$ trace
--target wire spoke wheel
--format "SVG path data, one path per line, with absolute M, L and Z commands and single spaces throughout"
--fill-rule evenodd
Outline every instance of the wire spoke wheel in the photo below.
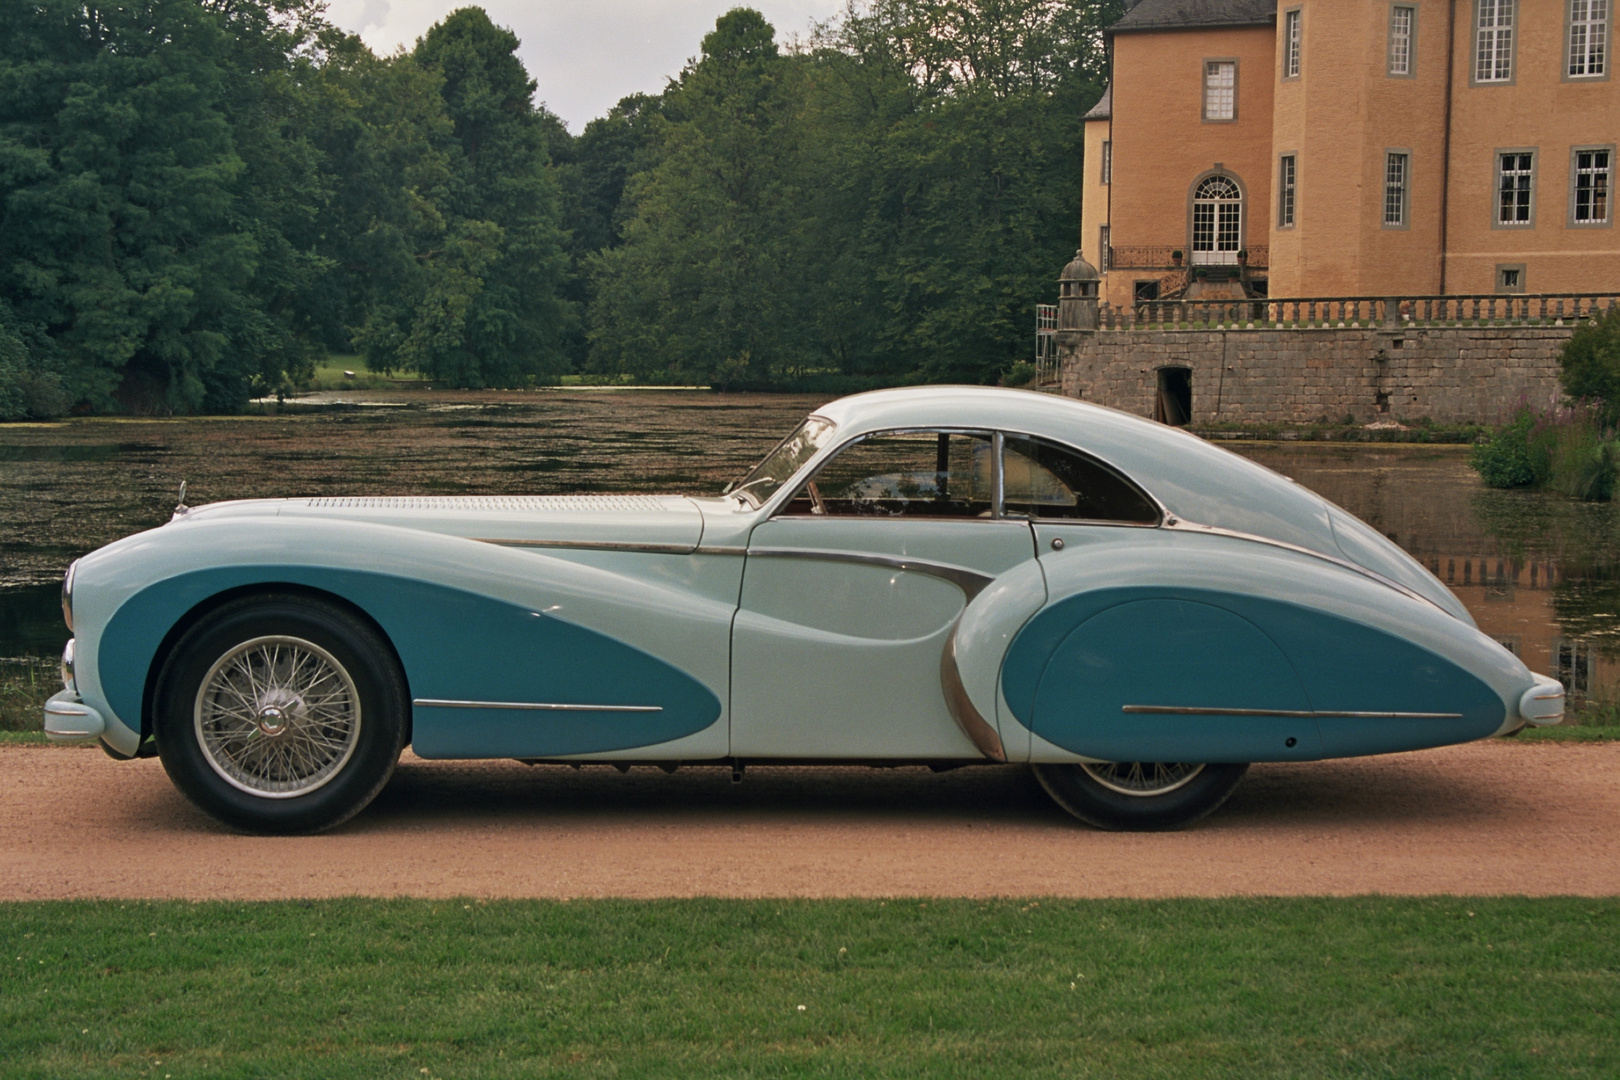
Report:
M 1123 795 L 1145 797 L 1162 795 L 1176 790 L 1191 782 L 1206 766 L 1195 763 L 1124 762 L 1081 763 L 1081 768 L 1096 782 L 1109 790 Z
M 360 738 L 362 715 L 360 695 L 350 674 L 330 652 L 311 641 L 291 636 L 262 636 L 241 643 L 219 657 L 201 680 L 194 704 L 195 736 L 207 762 L 228 784 L 251 795 L 275 799 L 293 798 L 318 790 L 340 773 L 353 755 Z

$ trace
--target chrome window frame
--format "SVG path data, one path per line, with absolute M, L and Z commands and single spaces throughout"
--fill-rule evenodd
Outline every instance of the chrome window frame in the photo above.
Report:
M 894 435 L 949 434 L 989 437 L 993 447 L 991 515 L 986 517 L 928 519 L 919 515 L 915 521 L 934 520 L 1000 522 L 1009 521 L 1055 524 L 1105 526 L 1140 529 L 1164 527 L 1176 521 L 1159 498 L 1117 466 L 1098 455 L 1050 435 L 1022 430 L 942 425 L 880 429 L 855 435 L 809 462 L 774 496 L 763 512 L 766 519 L 782 518 L 796 520 L 827 519 L 829 515 L 789 513 L 784 509 L 827 463 L 857 444 L 871 439 Z M 1150 523 L 1084 518 L 1056 518 L 1022 514 L 1007 514 L 1005 506 L 1005 441 L 1008 436 L 1046 442 L 1095 463 L 1143 497 L 1158 512 L 1158 520 Z

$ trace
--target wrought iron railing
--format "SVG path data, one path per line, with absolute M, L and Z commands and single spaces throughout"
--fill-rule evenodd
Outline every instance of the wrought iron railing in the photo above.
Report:
M 1190 265 L 1199 260 L 1187 258 L 1187 249 L 1162 245 L 1158 246 L 1109 246 L 1107 260 L 1107 270 L 1131 269 L 1170 271 Z M 1221 261 L 1222 265 L 1233 264 L 1247 266 L 1250 270 L 1269 269 L 1269 247 L 1262 245 L 1245 248 L 1241 253 L 1232 253 Z M 1184 256 L 1179 262 L 1175 257 L 1178 251 Z M 1242 253 L 1242 260 L 1236 257 Z
M 1143 301 L 1130 305 L 1099 304 L 1099 330 L 1212 328 L 1231 329 L 1339 329 L 1348 328 L 1566 326 L 1603 315 L 1620 303 L 1620 292 L 1517 295 L 1494 294 L 1368 298 L 1336 297 L 1198 301 L 1194 300 Z

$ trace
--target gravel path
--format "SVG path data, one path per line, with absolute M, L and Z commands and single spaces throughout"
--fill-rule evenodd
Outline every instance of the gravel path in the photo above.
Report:
M 1134 897 L 1332 894 L 1620 894 L 1620 744 L 1524 744 L 1496 741 L 1402 755 L 1302 765 L 1256 765 L 1226 807 L 1194 829 L 1169 835 L 1109 834 L 1090 830 L 1062 816 L 1020 767 L 982 767 L 955 771 L 751 768 L 740 786 L 720 769 L 685 769 L 672 776 L 644 767 L 624 776 L 608 768 L 529 767 L 509 762 L 442 763 L 407 757 L 380 800 L 348 826 L 319 837 L 259 838 L 232 834 L 197 812 L 173 790 L 157 761 L 116 763 L 95 751 L 22 746 L 0 748 L 0 899 L 105 898 L 261 899 L 369 895 L 528 897 L 837 896 L 1013 896 Z

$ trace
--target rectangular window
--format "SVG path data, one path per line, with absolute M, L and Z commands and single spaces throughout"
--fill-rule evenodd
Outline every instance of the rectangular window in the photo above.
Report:
M 1207 121 L 1230 121 L 1235 119 L 1236 107 L 1236 61 L 1207 61 L 1205 65 L 1204 94 L 1204 111 L 1203 118 Z
M 1499 154 L 1498 202 L 1496 224 L 1500 226 L 1525 226 L 1532 224 L 1532 205 L 1534 166 L 1534 152 L 1514 151 Z
M 1412 74 L 1413 62 L 1413 48 L 1416 12 L 1413 6 L 1395 5 L 1390 10 L 1388 61 L 1388 74 L 1394 76 L 1408 76 Z
M 1609 0 L 1569 0 L 1569 52 L 1567 73 L 1570 78 L 1600 77 L 1607 74 L 1607 57 Z
M 1480 83 L 1511 81 L 1514 38 L 1515 0 L 1477 0 L 1476 48 L 1474 81 Z
M 1585 225 L 1597 225 L 1610 223 L 1614 150 L 1605 149 L 1576 149 L 1573 153 L 1573 192 L 1571 216 L 1574 224 Z
M 1111 141 L 1104 140 L 1101 145 L 1101 156 L 1100 183 L 1106 185 L 1111 184 Z
M 1285 13 L 1285 35 L 1284 78 L 1298 78 L 1301 71 L 1302 26 L 1302 12 L 1298 8 Z
M 1279 185 L 1278 225 L 1283 228 L 1292 227 L 1295 223 L 1296 179 L 1296 157 L 1292 155 L 1285 155 L 1280 158 Z
M 1111 260 L 1110 237 L 1110 227 L 1102 224 L 1099 228 L 1099 254 L 1097 269 L 1101 272 L 1109 271 Z
M 1409 155 L 1405 153 L 1386 153 L 1386 165 L 1384 211 L 1383 222 L 1385 226 L 1405 226 L 1407 222 Z

